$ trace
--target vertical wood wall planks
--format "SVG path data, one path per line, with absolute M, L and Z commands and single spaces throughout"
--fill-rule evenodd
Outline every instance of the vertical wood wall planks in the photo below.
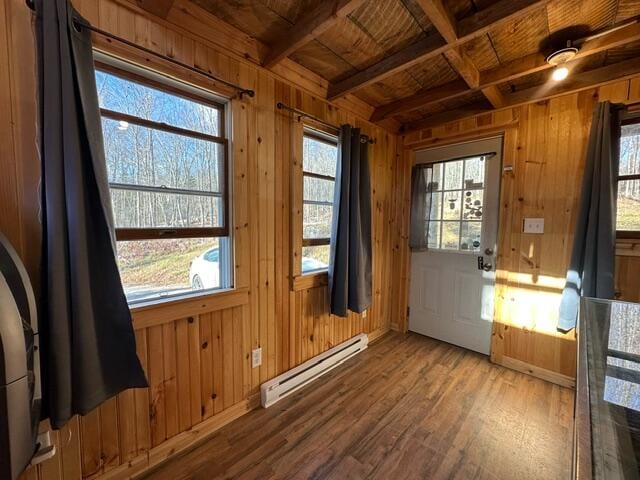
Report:
M 175 322 L 176 358 L 176 380 L 178 419 L 178 432 L 182 432 L 187 430 L 192 426 L 191 417 L 191 390 L 190 377 L 189 330 L 189 321 L 185 318 Z
M 214 384 L 215 379 L 214 370 L 214 364 L 215 352 L 218 344 L 218 340 L 213 326 L 219 316 L 219 312 L 205 314 L 200 316 L 200 338 L 201 392 L 201 414 L 203 419 L 211 417 L 214 412 L 214 401 L 216 394 Z
M 151 445 L 156 446 L 163 442 L 166 438 L 166 429 L 164 371 L 162 325 L 148 328 L 148 369 L 147 373 L 150 391 L 150 419 Z

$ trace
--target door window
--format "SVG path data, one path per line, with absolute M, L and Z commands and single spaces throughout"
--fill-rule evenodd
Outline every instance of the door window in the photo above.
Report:
M 479 252 L 482 241 L 482 226 L 484 195 L 484 182 L 486 166 L 486 156 L 481 156 L 467 158 L 431 164 L 432 178 L 427 187 L 428 195 L 427 200 L 430 204 L 428 223 L 428 248 L 434 250 L 469 252 Z

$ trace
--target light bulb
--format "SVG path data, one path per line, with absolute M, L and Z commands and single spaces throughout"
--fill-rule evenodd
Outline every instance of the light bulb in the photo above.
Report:
M 567 78 L 569 72 L 568 68 L 564 67 L 558 67 L 553 71 L 552 78 L 553 80 L 557 81 L 561 81 Z

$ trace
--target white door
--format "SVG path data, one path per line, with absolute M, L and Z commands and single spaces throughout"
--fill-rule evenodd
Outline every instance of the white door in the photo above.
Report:
M 494 305 L 495 259 L 497 244 L 500 175 L 502 158 L 502 137 L 477 141 L 416 152 L 416 164 L 432 164 L 432 179 L 429 187 L 431 203 L 428 227 L 428 248 L 423 251 L 412 251 L 411 266 L 409 330 L 485 354 L 489 354 Z

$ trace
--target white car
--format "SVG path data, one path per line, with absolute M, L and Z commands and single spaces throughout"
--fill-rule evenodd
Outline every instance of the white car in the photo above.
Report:
M 211 289 L 220 287 L 219 269 L 219 250 L 217 246 L 206 251 L 192 260 L 189 273 L 190 283 L 193 290 Z M 302 257 L 302 272 L 311 272 L 326 269 L 327 265 L 317 260 L 310 257 Z
M 192 260 L 189 273 L 190 283 L 193 290 L 198 290 L 218 288 L 220 286 L 219 265 L 219 250 L 217 246 L 206 251 Z

